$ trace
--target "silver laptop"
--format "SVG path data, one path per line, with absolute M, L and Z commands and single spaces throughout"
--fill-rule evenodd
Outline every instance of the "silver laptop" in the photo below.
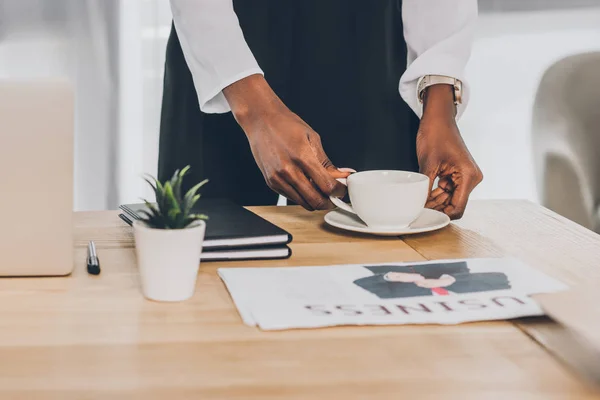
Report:
M 73 270 L 74 260 L 73 220 L 74 102 L 73 90 L 66 81 L 0 81 L 0 276 L 58 276 L 70 274 Z

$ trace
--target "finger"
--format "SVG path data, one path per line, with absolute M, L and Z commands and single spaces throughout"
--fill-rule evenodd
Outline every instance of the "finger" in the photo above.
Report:
M 472 190 L 471 179 L 465 177 L 460 185 L 455 185 L 455 189 L 451 196 L 450 203 L 443 211 L 452 219 L 459 219 L 463 216 L 468 200 L 470 193 Z
M 444 212 L 445 213 L 444 211 L 447 206 L 447 203 L 443 203 L 443 204 L 437 206 L 432 208 L 432 209 L 440 212 Z
M 300 170 L 296 175 L 288 179 L 287 183 L 294 188 L 298 193 L 306 202 L 311 207 L 316 210 L 330 209 L 334 207 L 329 198 L 319 191 Z
M 340 171 L 332 164 L 325 168 L 316 158 L 311 157 L 303 160 L 302 159 L 301 166 L 306 175 L 312 180 L 323 195 L 328 197 L 330 196 L 341 197 L 345 195 L 346 191 L 346 187 L 335 179 L 338 178 L 344 178 L 351 174 L 349 173 Z
M 434 209 L 436 207 L 440 205 L 448 205 L 450 201 L 451 196 L 452 195 L 448 193 L 444 193 L 431 200 L 429 200 L 426 204 L 426 208 L 430 208 Z
M 453 192 L 455 190 L 455 186 L 453 182 L 452 181 L 452 177 L 450 176 L 443 176 L 438 182 L 438 187 L 449 193 Z
M 345 173 L 356 173 L 357 171 L 351 168 L 337 168 L 338 171 Z
M 433 190 L 430 194 L 430 199 L 433 199 L 437 197 L 441 194 L 446 193 L 443 189 L 438 187 L 439 188 L 433 189 Z
M 436 207 L 442 206 L 446 206 L 448 203 L 451 196 L 450 194 L 442 191 L 443 192 L 433 199 L 428 201 L 425 206 L 427 208 L 436 209 Z
M 440 202 L 440 200 L 439 198 L 444 195 L 450 195 L 442 189 L 438 188 L 435 188 L 431 193 L 428 199 L 427 200 L 427 204 L 431 203 L 435 201 Z
M 314 211 L 314 208 L 310 206 L 296 190 L 290 185 L 287 182 L 283 181 L 278 184 L 276 192 L 285 197 L 309 211 Z
M 302 166 L 307 176 L 317 185 L 324 195 L 340 197 L 344 196 L 346 192 L 346 187 L 337 181 L 338 178 L 345 178 L 349 176 L 351 172 L 338 169 L 331 161 L 324 151 L 319 134 L 314 133 L 309 136 L 310 147 L 314 157 L 304 157 L 302 160 Z
M 332 177 L 336 178 L 346 178 L 352 174 L 357 172 L 357 171 L 351 168 L 336 168 L 332 166 L 334 168 L 326 168 Z

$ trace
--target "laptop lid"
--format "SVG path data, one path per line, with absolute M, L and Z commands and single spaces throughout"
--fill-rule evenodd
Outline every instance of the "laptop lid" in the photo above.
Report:
M 74 96 L 69 83 L 61 81 L 0 81 L 0 276 L 54 276 L 71 274 L 73 267 L 73 184 Z

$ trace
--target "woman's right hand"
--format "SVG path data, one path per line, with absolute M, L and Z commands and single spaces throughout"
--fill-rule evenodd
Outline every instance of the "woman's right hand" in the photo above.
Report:
M 225 88 L 223 92 L 229 103 L 235 118 L 247 135 L 255 161 L 262 172 L 266 182 L 271 189 L 309 210 L 328 209 L 334 207 L 328 196 L 343 196 L 346 190 L 335 178 L 345 178 L 351 173 L 338 170 L 332 163 L 324 152 L 319 135 L 299 117 L 290 111 L 276 95 L 261 75 L 252 75 Z

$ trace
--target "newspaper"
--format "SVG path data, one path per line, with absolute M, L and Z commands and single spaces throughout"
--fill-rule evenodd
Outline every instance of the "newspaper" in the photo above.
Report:
M 512 258 L 488 258 L 482 259 L 442 260 L 412 263 L 359 264 L 309 267 L 253 268 L 219 268 L 218 272 L 228 289 L 245 324 L 267 330 L 275 330 L 324 327 L 342 325 L 448 324 L 455 324 L 474 321 L 509 319 L 520 317 L 543 315 L 543 311 L 528 295 L 539 293 L 547 293 L 567 290 L 566 285 Z

